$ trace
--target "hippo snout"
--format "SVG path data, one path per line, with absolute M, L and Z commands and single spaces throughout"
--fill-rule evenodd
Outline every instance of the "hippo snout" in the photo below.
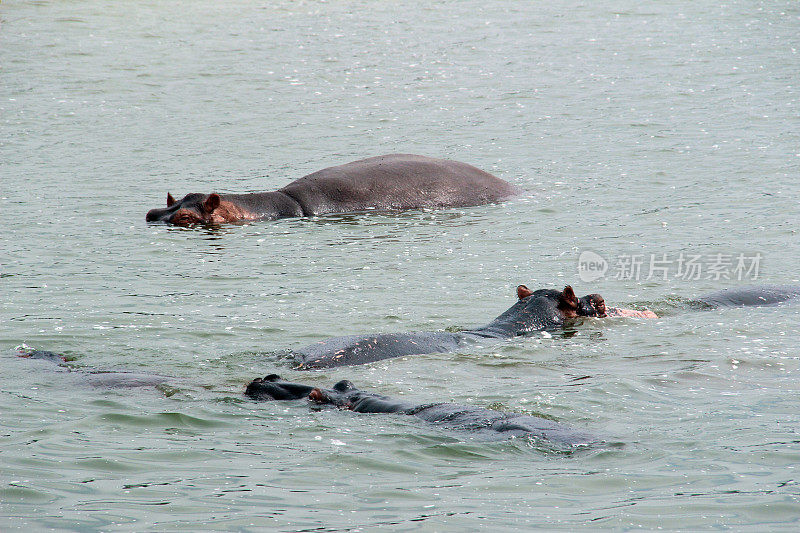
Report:
M 146 215 L 146 222 L 152 222 L 163 221 L 163 217 L 166 211 L 162 209 L 153 209 L 148 211 Z

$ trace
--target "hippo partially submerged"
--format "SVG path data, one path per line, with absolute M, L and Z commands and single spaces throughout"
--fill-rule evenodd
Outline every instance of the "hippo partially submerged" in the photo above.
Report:
M 61 353 L 45 350 L 38 350 L 20 346 L 17 350 L 17 356 L 23 358 L 47 361 L 56 364 L 58 370 L 68 373 L 85 384 L 101 388 L 118 389 L 160 387 L 180 383 L 180 379 L 167 376 L 127 371 L 80 369 L 76 369 L 66 365 L 67 358 Z M 171 391 L 164 389 L 170 395 Z
M 191 193 L 178 202 L 168 193 L 166 209 L 151 209 L 146 216 L 147 222 L 164 222 L 177 225 L 229 223 L 252 220 L 310 216 L 371 210 L 390 211 L 413 209 L 475 206 L 500 201 L 518 194 L 520 189 L 486 172 L 465 163 L 410 154 L 390 154 L 361 160 L 324 169 L 301 178 L 276 191 L 245 194 Z
M 300 369 L 310 369 L 363 364 L 390 358 L 409 355 L 456 351 L 470 342 L 498 340 L 561 327 L 567 319 L 579 317 L 606 317 L 607 311 L 604 300 L 599 294 L 591 294 L 578 299 L 570 285 L 562 291 L 544 289 L 533 291 L 521 284 L 517 289 L 518 302 L 487 325 L 458 332 L 438 331 L 345 336 L 324 340 L 293 352 Z
M 392 399 L 382 395 L 357 389 L 350 381 L 342 380 L 329 389 L 322 389 L 302 384 L 282 381 L 278 375 L 272 374 L 262 378 L 256 379 L 248 385 L 245 394 L 254 400 L 290 400 L 306 398 L 316 404 L 327 404 L 361 413 L 379 413 L 411 415 L 443 428 L 469 431 L 480 437 L 491 439 L 517 437 L 537 437 L 551 442 L 573 446 L 582 446 L 600 443 L 602 439 L 561 423 L 535 416 L 512 413 L 506 413 L 488 409 L 450 403 L 438 403 L 418 404 Z
M 523 285 L 517 287 L 518 302 L 487 325 L 458 332 L 435 331 L 431 332 L 392 333 L 372 335 L 355 335 L 331 338 L 291 352 L 300 369 L 311 369 L 363 364 L 390 358 L 410 355 L 456 351 L 471 343 L 491 341 L 529 334 L 533 332 L 560 328 L 567 320 L 579 317 L 616 318 L 659 318 L 653 311 L 607 307 L 602 296 L 593 293 L 578 299 L 570 285 L 562 291 L 547 289 L 532 291 Z M 787 285 L 767 285 L 722 290 L 702 296 L 689 302 L 702 309 L 745 306 L 765 306 L 774 305 L 800 297 L 800 287 Z
M 762 285 L 760 286 L 749 286 L 731 289 L 725 289 L 704 295 L 692 301 L 711 308 L 728 307 L 761 306 L 772 306 L 800 297 L 800 286 L 784 285 Z

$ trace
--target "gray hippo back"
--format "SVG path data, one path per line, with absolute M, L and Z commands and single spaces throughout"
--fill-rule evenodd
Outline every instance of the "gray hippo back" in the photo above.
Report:
M 299 179 L 280 190 L 295 199 L 302 207 L 306 216 L 360 211 L 371 209 L 386 211 L 420 208 L 460 207 L 480 205 L 511 197 L 520 191 L 508 183 L 471 165 L 457 161 L 438 159 L 410 154 L 394 154 L 370 158 L 324 169 Z
M 774 305 L 800 297 L 800 286 L 782 285 L 763 285 L 729 289 L 713 292 L 700 297 L 695 300 L 714 308 L 721 307 L 766 306 Z

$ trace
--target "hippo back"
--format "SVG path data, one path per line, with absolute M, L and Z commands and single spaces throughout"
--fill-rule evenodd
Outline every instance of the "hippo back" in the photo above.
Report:
M 298 363 L 297 369 L 326 368 L 350 365 L 358 365 L 401 356 L 455 351 L 463 344 L 464 336 L 456 333 L 442 332 L 412 332 L 408 333 L 392 333 L 372 335 L 354 335 L 331 338 L 300 349 L 293 353 Z
M 519 192 L 516 187 L 486 172 L 464 163 L 409 154 L 390 154 L 361 160 L 321 170 L 294 181 L 280 190 L 298 202 L 306 216 L 359 211 L 368 209 L 385 210 L 475 206 L 509 198 Z
M 800 286 L 778 285 L 769 285 L 765 286 L 755 286 L 723 290 L 704 295 L 696 300 L 712 307 L 770 306 L 775 305 L 788 300 L 800 297 Z
M 448 403 L 438 403 L 438 404 L 422 405 L 406 414 L 412 414 L 428 422 L 448 429 L 467 430 L 479 434 L 481 438 L 488 440 L 505 439 L 512 437 L 535 437 L 559 444 L 565 444 L 571 446 L 582 446 L 602 442 L 602 438 L 566 424 L 535 416 L 503 412 L 477 407 Z

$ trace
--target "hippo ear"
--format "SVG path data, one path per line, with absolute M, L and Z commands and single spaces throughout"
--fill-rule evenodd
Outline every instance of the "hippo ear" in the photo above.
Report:
M 516 290 L 517 290 L 517 294 L 519 299 L 521 300 L 528 297 L 532 295 L 534 293 L 527 286 L 523 285 L 519 285 Z
M 212 212 L 219 207 L 221 201 L 220 196 L 216 193 L 211 193 L 205 200 L 203 204 L 203 208 L 204 212 L 208 213 Z
M 348 380 L 342 380 L 336 383 L 333 387 L 333 389 L 339 392 L 346 392 L 355 389 L 354 384 Z
M 167 207 L 170 207 L 176 203 L 176 201 L 168 191 L 167 198 Z
M 567 285 L 559 297 L 559 303 L 572 308 L 577 308 L 579 304 L 578 298 L 576 296 L 571 286 Z

